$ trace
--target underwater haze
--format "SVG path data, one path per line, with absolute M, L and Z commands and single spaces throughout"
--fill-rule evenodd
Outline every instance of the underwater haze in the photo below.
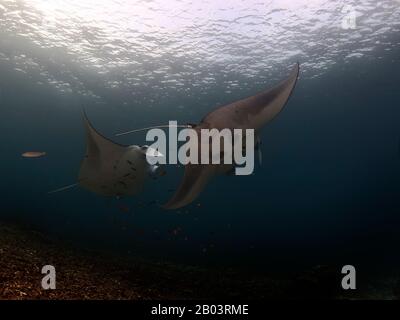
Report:
M 192 0 L 68 0 L 0 0 L 0 139 L 1 153 L 0 180 L 1 202 L 0 219 L 20 222 L 81 247 L 191 264 L 240 266 L 252 269 L 288 269 L 325 264 L 361 264 L 367 267 L 400 266 L 398 251 L 400 238 L 400 1 L 271 0 L 196 1 Z M 143 194 L 119 199 L 103 197 L 78 187 L 52 194 L 47 192 L 76 182 L 86 143 L 82 115 L 83 108 L 96 129 L 110 139 L 123 144 L 146 144 L 144 132 L 118 137 L 114 135 L 119 132 L 176 121 L 182 124 L 197 123 L 214 108 L 257 93 L 286 78 L 297 60 L 300 64 L 300 75 L 295 89 L 283 112 L 261 132 L 263 161 L 251 176 L 220 176 L 214 179 L 191 205 L 177 210 L 164 210 L 160 207 L 173 195 L 183 175 L 183 166 L 166 166 L 166 175 L 147 182 Z M 28 151 L 46 152 L 45 157 L 25 158 L 20 155 Z

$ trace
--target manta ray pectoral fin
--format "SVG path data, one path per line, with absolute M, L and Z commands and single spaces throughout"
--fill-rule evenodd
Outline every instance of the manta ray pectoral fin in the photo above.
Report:
M 293 68 L 289 77 L 271 89 L 259 95 L 261 101 L 265 102 L 261 104 L 261 110 L 260 115 L 263 120 L 263 125 L 267 123 L 276 117 L 282 110 L 286 104 L 294 89 L 296 85 L 299 74 L 300 68 L 298 61 Z M 262 105 L 265 103 L 264 107 Z
M 96 133 L 97 133 L 91 124 L 85 112 L 83 112 L 83 121 L 86 132 L 86 144 L 87 142 L 86 151 L 86 156 L 89 157 L 98 157 L 100 152 L 98 144 L 96 141 Z
M 95 129 L 89 120 L 85 112 L 84 111 L 83 116 L 84 125 L 86 129 L 87 141 L 87 155 L 90 157 L 100 157 L 100 152 L 113 153 L 123 153 L 127 146 L 123 145 L 117 143 L 112 141 L 101 134 Z
M 241 119 L 247 119 L 246 127 L 258 130 L 275 118 L 282 110 L 286 104 L 296 84 L 299 73 L 299 64 L 297 63 L 287 78 L 275 86 L 248 98 L 239 101 L 239 106 L 234 103 L 226 107 L 236 108 L 236 112 L 241 113 Z
M 211 177 L 215 175 L 216 169 L 213 165 L 189 164 L 185 166 L 185 171 L 182 183 L 174 195 L 163 207 L 165 209 L 177 209 L 187 205 L 193 201 L 201 192 L 204 188 Z

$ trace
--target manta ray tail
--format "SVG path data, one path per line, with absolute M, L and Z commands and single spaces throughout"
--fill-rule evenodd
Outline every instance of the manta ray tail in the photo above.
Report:
M 48 192 L 46 193 L 51 194 L 63 191 L 70 189 L 79 185 L 79 182 L 76 183 L 62 187 Z
M 189 125 L 162 125 L 146 127 L 138 129 L 136 129 L 120 133 L 115 134 L 115 136 L 120 136 L 130 134 L 132 133 L 144 131 L 157 128 L 167 128 L 171 127 L 178 128 L 191 128 L 194 126 L 187 124 Z

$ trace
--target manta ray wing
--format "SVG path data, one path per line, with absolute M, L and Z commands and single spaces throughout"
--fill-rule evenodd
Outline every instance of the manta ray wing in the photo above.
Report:
M 216 167 L 213 165 L 203 165 L 187 164 L 185 168 L 184 176 L 181 184 L 178 189 L 174 195 L 162 208 L 169 209 L 177 209 L 186 205 L 192 202 L 200 193 L 204 188 L 211 177 L 213 177 L 216 173 Z
M 128 165 L 125 163 L 121 163 L 121 161 L 125 156 L 129 150 L 129 147 L 114 142 L 108 139 L 98 132 L 92 125 L 85 114 L 84 115 L 83 119 L 86 132 L 86 142 L 87 140 L 86 154 L 81 164 L 78 180 L 82 187 L 103 195 L 113 195 L 118 192 L 118 188 L 124 190 L 132 187 L 131 184 L 136 182 L 132 181 L 130 185 L 123 179 L 119 177 L 119 167 Z
M 83 116 L 84 125 L 86 130 L 86 137 L 87 143 L 86 154 L 86 158 L 95 159 L 101 159 L 105 157 L 118 157 L 124 153 L 127 147 L 127 146 L 116 143 L 110 140 L 97 131 L 93 126 L 87 117 L 86 113 L 84 113 Z
M 253 129 L 258 130 L 277 116 L 281 112 L 289 98 L 296 84 L 299 73 L 299 64 L 297 63 L 291 72 L 288 78 L 272 88 L 270 88 L 255 95 L 229 104 L 216 109 L 204 117 L 199 126 L 203 124 L 209 127 L 220 129 L 226 128 L 235 129 Z

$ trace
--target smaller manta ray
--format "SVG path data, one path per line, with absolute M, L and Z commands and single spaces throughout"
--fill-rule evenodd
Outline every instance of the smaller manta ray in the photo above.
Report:
M 108 139 L 95 130 L 84 113 L 84 123 L 86 131 L 86 137 L 87 141 L 86 154 L 81 164 L 78 180 L 78 183 L 49 192 L 53 193 L 65 190 L 78 185 L 97 194 L 105 196 L 129 196 L 134 195 L 142 191 L 145 182 L 149 177 L 153 177 L 163 174 L 159 166 L 151 165 L 147 162 L 146 155 L 152 157 L 162 157 L 163 155 L 158 151 L 147 146 L 136 146 L 138 145 L 125 146 L 114 142 Z

